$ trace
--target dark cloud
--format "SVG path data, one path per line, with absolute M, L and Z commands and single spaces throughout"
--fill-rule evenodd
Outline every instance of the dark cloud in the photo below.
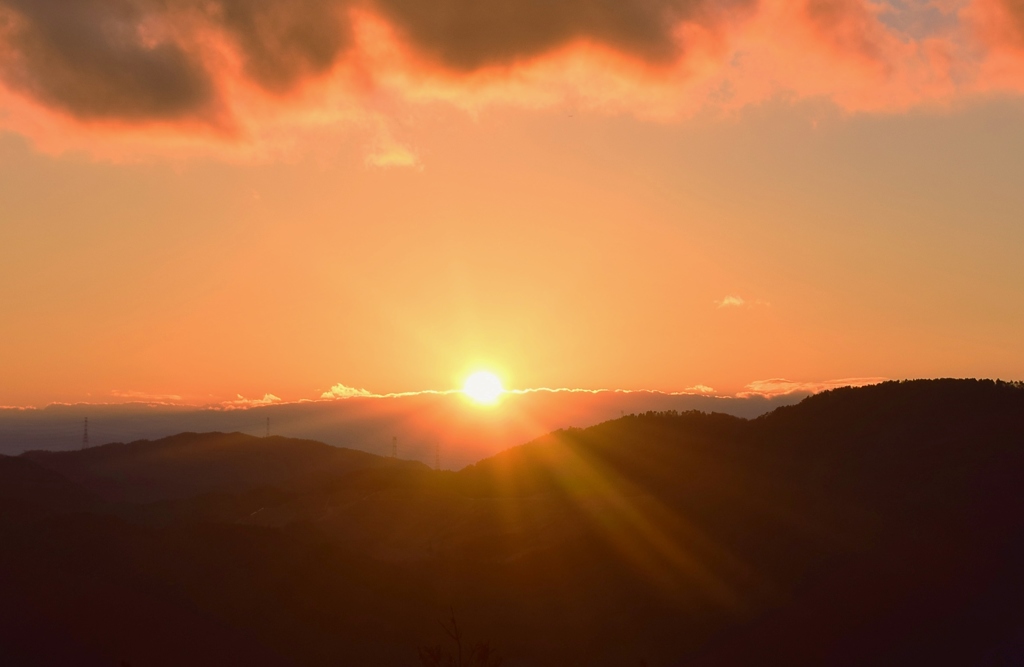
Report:
M 671 28 L 681 19 L 693 15 L 703 3 L 699 0 L 433 0 L 375 0 L 375 4 L 415 45 L 437 57 L 448 66 L 462 70 L 469 70 L 492 64 L 501 64 L 538 55 L 578 38 L 589 38 L 648 60 L 665 60 L 675 54 Z
M 215 30 L 239 50 L 247 78 L 271 94 L 286 94 L 305 80 L 325 73 L 343 57 L 351 42 L 349 12 L 356 7 L 372 11 L 387 19 L 411 47 L 454 71 L 467 71 L 490 65 L 511 63 L 540 55 L 577 39 L 588 39 L 651 62 L 664 62 L 677 55 L 672 29 L 681 19 L 694 17 L 710 2 L 742 2 L 751 0 L 0 0 L 0 55 L 0 76 L 7 86 L 82 119 L 159 120 L 202 117 L 217 106 L 219 93 L 215 78 L 195 46 L 196 26 Z M 10 20 L 2 26 L 4 11 Z
M 1020 41 L 1024 43 L 1024 0 L 1003 0 L 1004 4 L 1009 15 L 1012 27 Z
M 213 84 L 202 64 L 176 44 L 168 42 L 148 44 L 138 28 L 151 15 L 146 3 L 129 0 L 0 0 L 0 8 L 10 11 L 7 48 L 11 52 L 0 63 L 0 75 L 9 86 L 27 93 L 42 102 L 64 110 L 80 118 L 171 119 L 194 114 L 210 105 L 214 96 Z
M 44 103 L 85 119 L 112 118 L 128 120 L 172 119 L 203 114 L 216 102 L 216 85 L 199 54 L 167 38 L 154 44 L 142 29 L 148 22 L 166 28 L 184 17 L 199 17 L 222 31 L 238 46 L 248 75 L 263 89 L 284 94 L 304 78 L 326 72 L 336 61 L 349 40 L 347 24 L 340 15 L 344 0 L 47 0 L 0 0 L 0 10 L 8 10 L 10 19 L 6 32 L 8 56 L 0 62 L 0 76 L 8 85 Z
M 305 77 L 321 74 L 330 69 L 350 40 L 349 30 L 343 15 L 344 3 L 334 0 L 221 0 L 219 4 L 212 6 L 212 14 L 234 38 L 244 55 L 247 73 L 266 90 L 281 93 L 287 92 Z
M 806 15 L 818 35 L 830 42 L 843 52 L 859 55 L 867 60 L 884 62 L 883 48 L 875 40 L 877 33 L 872 28 L 876 25 L 875 19 L 858 0 L 808 0 L 805 9 Z

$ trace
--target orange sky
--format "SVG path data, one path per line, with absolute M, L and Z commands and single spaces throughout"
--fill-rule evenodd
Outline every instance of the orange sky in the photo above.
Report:
M 1023 164 L 1024 13 L 997 0 L 868 4 L 854 0 L 620 3 L 574 0 L 553 14 L 547 3 L 527 3 L 501 20 L 498 3 L 445 0 L 451 11 L 428 15 L 403 0 L 264 2 L 262 14 L 237 1 L 83 0 L 67 18 L 53 0 L 0 0 L 0 399 L 0 406 L 158 397 L 199 404 L 273 395 L 288 400 L 318 397 L 337 383 L 381 393 L 452 388 L 481 366 L 497 371 L 507 386 L 682 390 L 702 384 L 723 395 L 753 390 L 770 378 L 815 383 L 841 378 L 961 376 L 1024 378 Z

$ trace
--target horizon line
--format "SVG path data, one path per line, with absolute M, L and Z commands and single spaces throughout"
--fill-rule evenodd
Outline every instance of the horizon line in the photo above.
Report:
M 0 411 L 40 411 L 55 407 L 93 406 L 98 407 L 133 406 L 180 408 L 201 411 L 225 411 L 246 410 L 313 403 L 334 403 L 356 399 L 393 399 L 423 396 L 444 396 L 465 394 L 463 389 L 405 391 L 401 392 L 377 393 L 337 384 L 318 398 L 304 398 L 284 400 L 271 393 L 265 393 L 262 399 L 248 399 L 237 393 L 237 399 L 202 403 L 179 402 L 180 397 L 176 395 L 147 395 L 140 392 L 121 392 L 113 389 L 112 395 L 134 400 L 112 401 L 55 401 L 42 405 L 0 405 Z M 502 395 L 519 396 L 539 393 L 602 394 L 646 394 L 666 396 L 689 396 L 723 400 L 764 400 L 797 394 L 811 395 L 836 388 L 849 386 L 856 387 L 877 384 L 891 380 L 887 377 L 861 377 L 809 382 L 792 381 L 784 378 L 757 380 L 747 384 L 742 391 L 731 394 L 719 393 L 705 385 L 697 385 L 678 391 L 669 391 L 654 389 L 629 389 L 550 387 L 540 387 L 502 390 Z

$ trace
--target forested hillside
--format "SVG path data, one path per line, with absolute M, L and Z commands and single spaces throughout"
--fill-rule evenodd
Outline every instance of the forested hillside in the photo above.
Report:
M 454 610 L 468 641 L 489 642 L 508 665 L 1017 664 L 1023 659 L 1024 531 L 1024 387 L 989 380 L 910 381 L 826 392 L 752 420 L 698 412 L 631 415 L 590 428 L 559 431 L 453 473 L 286 437 L 256 438 L 239 434 L 192 434 L 66 453 L 35 452 L 0 459 L 0 652 L 9 664 L 148 665 L 418 665 L 420 648 L 449 642 L 439 624 Z

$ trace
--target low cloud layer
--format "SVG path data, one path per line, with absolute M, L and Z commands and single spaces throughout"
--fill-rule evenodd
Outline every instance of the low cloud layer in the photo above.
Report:
M 871 3 L 866 0 L 447 0 L 111 0 L 0 0 L 0 117 L 8 128 L 57 145 L 102 131 L 109 135 L 158 126 L 169 132 L 227 145 L 261 141 L 269 127 L 340 123 L 373 128 L 385 108 L 441 100 L 467 109 L 495 103 L 534 107 L 555 106 L 569 100 L 578 107 L 670 120 L 709 106 L 736 108 L 774 97 L 823 97 L 848 110 L 899 111 L 920 105 L 944 104 L 995 91 L 1024 93 L 1024 5 L 1018 0 L 924 0 L 908 3 Z M 369 163 L 390 166 L 418 166 L 414 153 L 396 143 L 373 152 Z
M 239 393 L 236 400 L 226 401 L 220 405 L 226 409 L 248 408 L 266 406 L 282 402 L 281 398 L 267 392 L 262 398 L 251 399 L 244 397 Z
M 344 399 L 358 397 L 370 397 L 376 395 L 364 389 L 349 387 L 340 383 L 333 386 L 327 391 L 321 393 L 321 399 Z
M 738 397 L 745 398 L 759 396 L 768 398 L 796 394 L 812 394 L 831 389 L 850 386 L 855 387 L 865 386 L 885 382 L 889 378 L 877 377 L 869 377 L 867 378 L 849 378 L 821 381 L 793 381 L 782 378 L 777 378 L 754 381 L 747 385 L 744 391 L 737 394 Z

